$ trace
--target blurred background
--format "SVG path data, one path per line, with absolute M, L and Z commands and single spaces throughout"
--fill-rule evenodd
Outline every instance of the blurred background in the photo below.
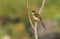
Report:
M 28 13 L 27 13 L 26 0 L 0 0 L 0 39 L 34 39 L 34 33 L 32 28 L 29 22 L 29 19 L 28 19 Z M 55 32 L 58 32 L 55 34 L 60 33 L 60 0 L 46 0 L 45 6 L 41 14 L 43 21 L 46 27 L 46 30 L 44 30 L 44 29 L 40 23 L 38 23 L 38 36 L 39 36 L 39 39 L 41 38 L 41 39 L 45 39 L 43 38 L 44 36 L 47 35 L 47 33 L 53 33 L 52 35 L 54 36 L 54 34 Z M 41 7 L 41 2 L 42 2 L 42 0 L 29 0 L 29 8 L 30 10 L 29 11 L 30 11 L 30 13 L 33 13 L 31 12 L 32 10 L 35 10 L 38 11 L 40 8 Z M 30 14 L 31 15 L 32 22 L 34 23 L 34 21 L 31 14 Z M 49 34 L 48 34 L 49 35 Z M 48 37 L 48 36 L 47 36 Z

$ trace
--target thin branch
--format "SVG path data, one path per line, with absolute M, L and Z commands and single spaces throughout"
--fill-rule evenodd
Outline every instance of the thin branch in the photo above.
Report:
M 29 9 L 28 0 L 26 0 L 26 4 L 28 13 L 28 17 L 31 25 L 34 30 L 34 26 L 31 19 Z
M 37 26 L 38 22 L 35 22 L 35 30 L 34 28 L 35 35 L 35 39 L 38 39 L 37 30 Z
M 42 3 L 41 8 L 40 8 L 38 13 L 41 14 L 42 10 L 43 9 L 45 4 L 45 0 L 42 0 Z

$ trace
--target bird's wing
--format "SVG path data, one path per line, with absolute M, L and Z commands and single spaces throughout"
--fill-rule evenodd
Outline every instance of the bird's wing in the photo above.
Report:
M 42 20 L 41 16 L 37 13 L 35 13 L 34 16 L 40 19 L 41 20 Z
M 35 13 L 34 16 L 40 18 L 40 15 L 37 13 Z

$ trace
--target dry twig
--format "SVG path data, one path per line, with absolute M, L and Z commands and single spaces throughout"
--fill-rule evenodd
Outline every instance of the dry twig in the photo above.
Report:
M 38 13 L 41 14 L 42 10 L 43 9 L 45 4 L 45 0 L 42 0 L 42 4 L 40 9 L 39 9 Z
M 28 17 L 31 25 L 34 30 L 34 26 L 31 20 L 30 15 L 29 9 L 28 0 L 26 0 L 26 4 L 28 13 Z

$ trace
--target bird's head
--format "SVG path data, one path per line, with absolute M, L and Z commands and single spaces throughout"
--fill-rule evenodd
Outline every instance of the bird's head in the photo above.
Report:
M 37 11 L 34 10 L 31 12 L 35 13 Z
M 34 10 L 33 9 L 32 14 L 35 14 L 37 12 Z

